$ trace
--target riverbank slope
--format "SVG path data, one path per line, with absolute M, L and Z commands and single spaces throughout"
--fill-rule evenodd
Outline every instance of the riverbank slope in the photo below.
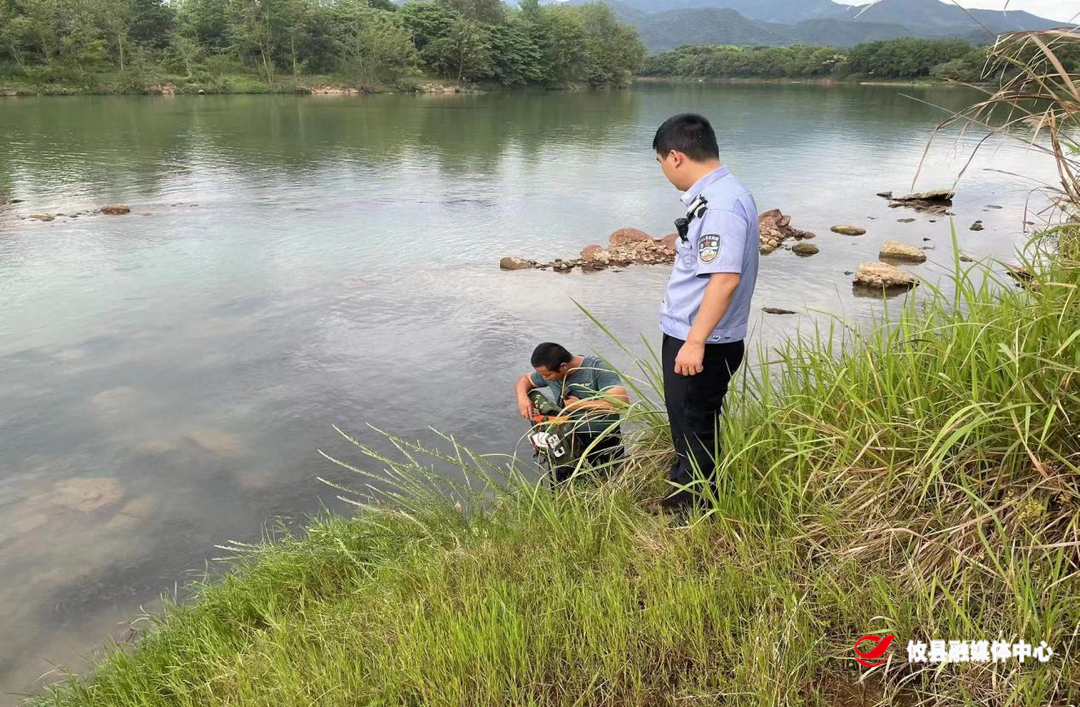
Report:
M 646 500 L 660 495 L 671 452 L 659 406 L 656 361 L 644 360 L 634 372 L 634 453 L 620 477 L 555 494 L 504 468 L 505 459 L 475 458 L 449 441 L 441 453 L 398 442 L 403 455 L 394 461 L 358 444 L 357 458 L 341 460 L 391 484 L 388 495 L 353 518 L 329 517 L 313 523 L 304 536 L 240 548 L 235 573 L 199 589 L 195 600 L 168 609 L 132 648 L 111 653 L 86 680 L 73 679 L 36 705 L 423 704 L 730 704 L 1059 704 L 1080 700 L 1080 672 L 1076 659 L 1080 601 L 1075 584 L 1080 516 L 1080 338 L 1080 249 L 1073 229 L 1061 232 L 1061 249 L 1027 262 L 1022 288 L 1004 274 L 984 281 L 975 272 L 989 264 L 955 264 L 956 297 L 929 287 L 896 318 L 861 334 L 839 326 L 787 342 L 741 378 L 724 422 L 724 487 L 707 515 L 684 522 L 648 513 Z M 1055 652 L 1048 661 L 909 663 L 906 646 L 933 640 L 1045 643 Z M 854 643 L 866 634 L 895 635 L 885 666 L 871 671 L 855 663 Z M 467 475 L 467 486 L 430 473 L 425 458 L 433 456 Z

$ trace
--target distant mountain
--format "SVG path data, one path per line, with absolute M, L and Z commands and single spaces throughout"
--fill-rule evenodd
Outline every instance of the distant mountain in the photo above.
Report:
M 888 40 L 913 35 L 912 27 L 898 23 L 834 19 L 805 20 L 791 28 L 794 43 L 843 47 L 847 47 L 866 42 Z
M 979 29 L 979 23 L 996 32 L 1048 29 L 1059 26 L 1063 23 L 1038 17 L 1024 11 L 965 10 L 955 5 L 935 0 L 879 0 L 875 3 L 846 8 L 845 16 L 856 21 L 896 23 L 922 28 L 927 32 L 953 34 L 966 29 Z
M 687 44 L 785 45 L 795 43 L 786 25 L 777 25 L 783 32 L 778 32 L 764 23 L 751 21 L 732 9 L 703 8 L 698 9 L 675 10 L 645 16 L 640 22 L 634 23 L 643 42 L 650 51 L 661 51 Z
M 965 10 L 953 4 L 934 0 L 883 0 L 863 6 L 844 5 L 830 0 L 603 0 L 620 20 L 635 26 L 649 51 L 660 51 L 688 44 L 788 45 L 801 43 L 848 47 L 864 42 L 909 36 L 933 38 L 957 37 L 970 41 L 991 41 L 995 34 L 1024 29 L 1048 29 L 1063 24 L 1020 11 Z M 568 0 L 574 4 L 583 4 L 591 0 Z
M 830 17 L 843 17 L 850 6 L 839 5 L 831 0 L 622 0 L 629 6 L 647 13 L 659 13 L 676 10 L 708 8 L 729 9 L 736 11 L 746 18 L 759 21 L 787 24 L 793 24 L 806 20 Z

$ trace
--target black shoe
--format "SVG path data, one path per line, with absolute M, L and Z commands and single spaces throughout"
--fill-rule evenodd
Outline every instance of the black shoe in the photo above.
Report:
M 685 489 L 681 489 L 660 500 L 659 505 L 660 509 L 667 512 L 682 512 L 691 508 L 695 503 L 697 498 L 695 494 Z

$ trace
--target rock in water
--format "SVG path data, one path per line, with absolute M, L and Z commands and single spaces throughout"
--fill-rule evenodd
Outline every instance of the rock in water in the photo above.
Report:
M 768 314 L 781 315 L 792 315 L 797 313 L 796 311 L 779 308 L 769 307 L 763 307 L 763 311 Z
M 984 230 L 984 226 L 982 220 L 976 220 L 972 225 L 969 230 L 976 231 L 980 231 Z
M 842 235 L 853 236 L 860 236 L 866 234 L 866 230 L 860 227 L 848 225 L 838 225 L 832 227 L 831 231 Z
M 521 258 L 515 257 L 505 257 L 500 260 L 500 269 L 505 270 L 516 270 L 531 269 L 533 266 L 531 262 Z
M 43 213 L 38 213 L 36 214 L 31 214 L 29 218 L 34 219 L 45 222 L 53 221 L 55 217 L 49 214 Z
M 946 189 L 918 193 L 914 193 L 903 196 L 890 196 L 892 201 L 901 202 L 930 202 L 939 203 L 945 205 L 951 205 L 954 194 L 953 190 Z
M 883 260 L 894 260 L 919 263 L 926 261 L 926 255 L 921 249 L 898 242 L 894 240 L 889 240 L 883 244 L 879 253 L 879 257 Z
M 892 265 L 881 262 L 867 262 L 859 265 L 854 275 L 854 284 L 874 288 L 907 288 L 915 285 L 915 278 L 910 274 Z
M 913 218 L 904 218 L 896 220 L 900 223 L 911 223 L 915 221 L 915 219 Z
M 802 256 L 810 256 L 818 253 L 819 249 L 811 243 L 801 242 L 796 244 L 792 247 L 792 251 L 796 254 Z
M 785 241 L 792 238 L 797 240 L 814 238 L 814 234 L 796 229 L 790 226 L 791 217 L 782 213 L 780 209 L 772 209 L 759 215 L 759 253 L 766 254 L 773 252 Z
M 637 229 L 629 228 L 623 228 L 612 233 L 609 237 L 609 243 L 616 246 L 639 241 L 654 241 L 653 237 L 646 233 Z
M 119 479 L 111 477 L 92 477 L 90 478 L 72 478 L 56 482 L 49 500 L 56 505 L 86 513 L 92 513 L 109 506 L 121 500 L 124 495 L 123 486 Z
M 950 190 L 935 190 L 926 192 L 914 193 L 903 196 L 890 196 L 890 207 L 894 208 L 905 207 L 910 207 L 920 211 L 942 214 L 948 213 L 948 207 L 952 205 L 952 200 L 954 196 L 954 192 Z
M 1017 281 L 1022 287 L 1028 287 L 1032 285 L 1034 280 L 1034 275 L 1026 268 L 1003 263 L 1006 270 L 1007 274 Z
M 606 264 L 609 260 L 607 253 L 601 245 L 588 245 L 580 251 L 580 258 L 583 264 Z
M 100 213 L 107 215 L 124 215 L 128 214 L 132 211 L 129 206 L 121 204 L 106 205 L 100 209 Z

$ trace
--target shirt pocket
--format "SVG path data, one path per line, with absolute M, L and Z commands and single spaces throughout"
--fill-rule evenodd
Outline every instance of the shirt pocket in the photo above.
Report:
M 691 270 L 695 268 L 695 263 L 694 261 L 696 256 L 694 244 L 692 240 L 683 241 L 679 238 L 676 253 L 677 262 L 682 270 Z

